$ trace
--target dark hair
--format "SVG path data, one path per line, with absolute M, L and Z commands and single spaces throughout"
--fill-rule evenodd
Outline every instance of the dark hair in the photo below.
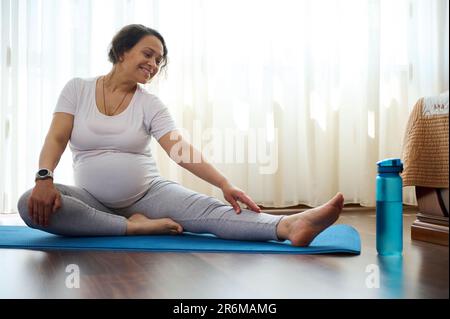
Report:
M 167 63 L 167 48 L 164 39 L 158 31 L 152 29 L 140 24 L 131 24 L 124 27 L 113 37 L 110 47 L 108 55 L 109 61 L 115 64 L 119 62 L 119 58 L 126 52 L 133 48 L 144 36 L 154 36 L 159 39 L 163 46 L 163 54 L 162 59 L 163 63 L 160 68 L 162 69 L 166 67 Z

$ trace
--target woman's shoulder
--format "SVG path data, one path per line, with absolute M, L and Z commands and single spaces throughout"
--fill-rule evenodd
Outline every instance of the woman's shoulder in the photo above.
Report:
M 156 94 L 152 93 L 146 89 L 143 85 L 138 84 L 137 90 L 138 90 L 140 96 L 141 96 L 143 104 L 147 106 L 159 107 L 163 107 L 165 105 L 164 104 L 161 100 Z
M 87 85 L 91 84 L 95 81 L 96 81 L 99 76 L 94 76 L 96 77 L 75 77 L 71 78 L 68 82 L 71 82 L 80 85 Z
M 143 85 L 138 83 L 137 86 L 137 90 L 139 93 L 141 95 L 146 98 L 149 98 L 156 97 L 156 95 L 152 93 Z
M 68 88 L 70 87 L 77 90 L 80 89 L 84 88 L 83 87 L 91 85 L 98 77 L 83 78 L 81 77 L 73 77 L 66 82 L 65 86 Z

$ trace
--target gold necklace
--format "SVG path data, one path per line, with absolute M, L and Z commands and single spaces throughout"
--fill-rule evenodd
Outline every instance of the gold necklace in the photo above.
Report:
M 118 106 L 115 109 L 112 114 L 109 115 L 107 112 L 106 108 L 105 99 L 105 79 L 104 81 L 105 75 L 102 79 L 103 89 L 103 103 L 105 111 L 105 114 L 110 116 L 114 115 L 114 114 L 117 110 L 122 104 L 129 92 L 126 92 L 126 93 L 122 99 L 122 100 Z

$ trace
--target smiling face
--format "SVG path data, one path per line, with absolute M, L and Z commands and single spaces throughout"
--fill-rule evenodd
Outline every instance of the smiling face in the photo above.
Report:
M 164 51 L 163 46 L 159 39 L 154 36 L 145 36 L 128 51 L 123 54 L 122 58 L 122 62 L 119 63 L 121 67 L 132 81 L 144 84 L 151 80 L 158 72 L 163 62 L 163 55 Z

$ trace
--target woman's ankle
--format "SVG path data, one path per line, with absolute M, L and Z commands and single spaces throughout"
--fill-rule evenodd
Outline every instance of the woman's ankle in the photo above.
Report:
M 129 220 L 127 220 L 126 233 L 126 235 L 132 235 L 136 234 L 137 224 Z
M 279 222 L 277 226 L 276 233 L 279 240 L 284 240 L 288 239 L 289 231 L 290 220 L 289 220 L 288 216 L 283 216 Z

